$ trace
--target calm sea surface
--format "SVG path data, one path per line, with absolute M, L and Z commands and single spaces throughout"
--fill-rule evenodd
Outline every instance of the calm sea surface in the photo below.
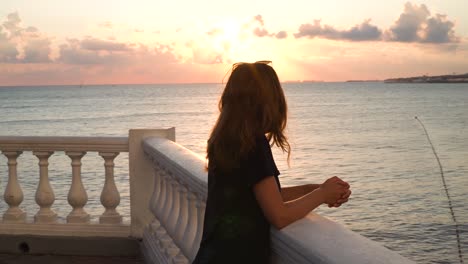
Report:
M 336 175 L 351 183 L 353 193 L 351 201 L 337 209 L 319 208 L 319 212 L 419 263 L 458 263 L 455 233 L 437 163 L 421 127 L 413 117 L 417 116 L 424 122 L 442 162 L 455 213 L 461 229 L 462 248 L 466 262 L 468 254 L 468 84 L 460 84 L 304 83 L 300 84 L 288 83 L 284 87 L 290 109 L 288 133 L 293 150 L 290 167 L 286 164 L 286 156 L 274 148 L 274 153 L 283 186 L 310 183 L 322 183 L 326 178 Z M 203 156 L 207 137 L 217 116 L 217 102 L 223 86 L 214 84 L 193 84 L 189 85 L 147 85 L 35 87 L 0 87 L 0 135 L 43 136 L 127 136 L 129 128 L 159 128 L 176 127 L 177 142 Z M 49 175 L 56 197 L 53 209 L 63 218 L 71 211 L 66 199 L 71 180 L 70 159 L 62 153 L 56 153 L 50 158 Z M 103 160 L 95 153 L 90 153 L 83 158 L 82 176 L 89 198 L 86 210 L 92 214 L 94 222 L 103 210 L 99 200 L 104 177 Z M 38 181 L 37 158 L 25 151 L 19 158 L 19 178 L 25 197 L 22 207 L 27 209 L 29 218 L 39 209 L 33 200 Z M 129 216 L 128 155 L 122 153 L 116 160 L 116 180 L 122 199 L 119 212 Z M 0 159 L 0 192 L 4 191 L 7 180 L 6 158 L 2 155 Z M 0 214 L 5 210 L 6 204 L 0 199 Z

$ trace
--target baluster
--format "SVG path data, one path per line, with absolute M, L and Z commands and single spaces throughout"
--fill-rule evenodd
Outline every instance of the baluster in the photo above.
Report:
M 173 206 L 172 191 L 172 177 L 170 174 L 170 172 L 164 171 L 165 175 L 166 183 L 165 187 L 166 189 L 166 198 L 164 210 L 162 214 L 162 217 L 161 222 L 166 230 L 167 230 L 168 226 L 168 221 L 170 213 L 171 207 Z
M 160 207 L 161 199 L 162 198 L 161 194 L 162 190 L 161 183 L 161 177 L 159 174 L 159 170 L 158 168 L 155 164 L 153 169 L 154 177 L 154 187 L 152 196 L 150 199 L 150 209 L 154 217 L 154 218 L 150 225 L 152 231 L 155 232 L 161 225 L 158 218 L 158 207 Z
M 168 219 L 168 231 L 171 236 L 171 237 L 174 241 L 177 226 L 176 226 L 179 215 L 180 200 L 179 185 L 178 181 L 174 178 L 172 180 L 172 204 L 170 212 Z
M 168 177 L 165 172 L 162 168 L 160 168 L 159 173 L 161 181 L 161 187 L 162 191 L 160 195 L 161 195 L 161 203 L 158 207 L 157 211 L 158 209 L 157 217 L 159 220 L 159 225 L 155 231 L 155 235 L 158 242 L 159 248 L 163 249 L 167 246 L 171 239 L 169 237 L 166 231 L 163 220 L 163 212 L 164 212 L 168 202 L 168 196 L 169 194 L 167 188 L 168 182 L 167 177 Z
M 51 207 L 55 200 L 55 196 L 52 188 L 49 181 L 48 176 L 48 158 L 55 152 L 51 151 L 34 151 L 33 153 L 39 160 L 40 174 L 40 178 L 37 190 L 36 191 L 35 199 L 36 203 L 41 207 L 34 217 L 36 223 L 52 223 L 57 221 L 57 215 L 51 208 Z
M 206 203 L 205 205 L 205 203 L 200 196 L 197 195 L 196 199 L 197 215 L 197 226 L 196 235 L 194 240 L 194 244 L 195 250 L 194 248 L 195 254 L 198 251 L 203 231 L 204 216 Z
M 158 204 L 156 204 L 155 211 L 155 216 L 161 223 L 165 205 L 166 207 L 167 197 L 167 181 L 166 176 L 164 170 L 160 167 L 157 172 L 160 184 L 160 191 Z
M 170 182 L 170 177 L 165 169 L 161 169 L 160 172 L 161 179 L 163 180 L 163 184 L 161 185 L 163 190 L 162 197 L 162 205 L 160 208 L 158 215 L 160 223 L 159 227 L 156 231 L 156 236 L 158 240 L 159 245 L 163 250 L 167 249 L 170 244 L 172 240 L 167 233 L 166 229 L 167 227 L 167 222 L 165 222 L 165 212 L 169 209 L 170 197 L 170 192 L 169 188 Z
M 183 248 L 183 252 L 189 252 L 186 254 L 192 262 L 198 250 L 199 245 L 194 245 L 194 240 L 196 235 L 198 223 L 196 222 L 198 221 L 197 217 L 196 197 L 190 190 L 187 194 L 188 200 L 188 224 L 183 236 L 183 242 L 184 240 Z
M 3 222 L 24 222 L 26 218 L 26 213 L 21 209 L 19 207 L 23 200 L 23 193 L 20 185 L 17 178 L 17 157 L 23 152 L 19 151 L 5 151 L 1 152 L 8 158 L 8 165 L 9 173 L 8 182 L 4 194 L 4 200 L 9 206 L 8 210 L 4 213 L 3 218 Z
M 87 152 L 65 152 L 72 160 L 71 164 L 72 168 L 72 181 L 70 189 L 68 195 L 68 203 L 72 206 L 72 210 L 67 217 L 67 223 L 87 223 L 90 221 L 90 217 L 88 213 L 87 214 L 83 207 L 87 204 L 88 198 L 85 188 L 82 183 L 81 174 L 81 159 Z
M 101 195 L 100 199 L 102 204 L 105 208 L 105 212 L 100 216 L 99 221 L 102 224 L 118 224 L 122 223 L 122 217 L 115 208 L 120 204 L 120 195 L 117 188 L 115 184 L 114 175 L 114 161 L 115 157 L 120 153 L 116 152 L 99 152 L 99 155 L 105 160 L 104 164 L 105 168 L 105 181 L 103 189 Z
M 188 227 L 188 212 L 189 214 L 188 207 L 188 203 L 187 198 L 188 200 L 187 191 L 188 193 L 187 187 L 182 184 L 179 185 L 180 197 L 180 202 L 179 211 L 178 215 L 179 215 L 176 226 L 177 227 L 177 231 L 174 237 L 174 239 L 178 246 L 182 249 L 183 253 L 187 256 L 189 255 L 189 251 L 186 250 L 191 246 L 187 245 L 187 241 L 185 241 L 183 237 L 185 232 Z
M 150 199 L 149 209 L 150 209 L 154 216 L 157 216 L 157 210 L 158 204 L 160 201 L 160 195 L 161 189 L 160 182 L 161 184 L 160 177 L 158 171 L 156 167 L 154 167 L 153 172 L 154 184 L 153 191 L 152 195 Z

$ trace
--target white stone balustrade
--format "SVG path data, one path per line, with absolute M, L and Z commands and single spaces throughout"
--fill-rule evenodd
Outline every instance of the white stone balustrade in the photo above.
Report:
M 124 237 L 133 236 L 141 238 L 143 232 L 131 232 L 132 226 L 127 223 L 122 223 L 122 215 L 117 211 L 120 203 L 120 195 L 114 179 L 114 159 L 122 152 L 128 152 L 134 142 L 133 146 L 141 146 L 142 135 L 160 136 L 173 139 L 174 129 L 159 129 L 157 130 L 130 130 L 129 137 L 32 137 L 0 136 L 0 151 L 8 160 L 8 181 L 5 188 L 3 198 L 8 207 L 0 220 L 0 234 L 54 235 Z M 69 214 L 60 218 L 66 218 L 66 222 L 62 221 L 54 210 L 55 194 L 49 178 L 49 158 L 56 153 L 65 153 L 71 160 L 71 173 L 67 175 L 72 179 L 67 199 L 71 209 Z M 103 158 L 103 168 L 96 168 L 97 172 L 102 171 L 104 182 L 100 198 L 103 209 L 103 213 L 98 217 L 99 221 L 95 222 L 85 208 L 88 201 L 88 195 L 81 176 L 82 159 L 89 152 L 96 152 Z M 20 182 L 25 179 L 23 175 L 18 175 L 17 164 L 17 158 L 24 152 L 30 152 L 39 159 L 37 175 L 39 179 L 34 198 L 39 208 L 38 212 L 24 212 L 21 206 L 24 197 Z M 131 219 L 141 226 L 150 223 L 144 217 L 146 211 L 151 214 L 147 208 L 149 201 L 136 207 L 132 211 Z M 149 190 L 134 188 L 130 190 L 131 199 L 136 201 L 144 199 L 147 194 L 151 194 L 153 184 Z M 139 186 L 146 186 L 147 182 L 141 177 L 138 181 Z M 31 220 L 25 216 L 29 215 L 34 216 Z M 135 157 L 128 156 L 130 160 L 136 160 Z M 135 178 L 143 173 L 139 172 Z M 137 150 L 133 152 L 138 154 Z
M 154 172 L 150 174 L 154 179 L 155 187 L 149 207 L 154 217 L 153 222 L 147 226 L 143 238 L 143 250 L 148 263 L 190 263 L 197 253 L 202 234 L 207 191 L 207 174 L 204 168 L 205 160 L 187 149 L 167 139 L 161 138 L 148 138 L 143 141 L 143 148 L 148 158 L 153 164 Z M 272 241 L 273 263 L 309 263 L 332 264 L 344 263 L 357 264 L 400 264 L 413 263 L 400 255 L 385 248 L 377 243 L 347 229 L 343 226 L 311 212 L 306 218 L 302 219 L 279 231 L 271 228 Z

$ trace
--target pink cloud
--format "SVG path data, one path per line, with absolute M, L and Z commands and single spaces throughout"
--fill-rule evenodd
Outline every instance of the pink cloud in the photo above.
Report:
M 59 47 L 59 56 L 53 61 L 47 58 L 50 51 L 50 42 L 46 39 L 39 39 L 28 42 L 24 49 L 24 58 L 20 60 L 16 58 L 17 52 L 12 45 L 9 57 L 15 63 L 11 63 L 4 60 L 0 65 L 0 84 L 5 85 L 74 84 L 84 82 L 89 84 L 96 83 L 162 83 L 185 82 L 212 82 L 212 76 L 222 76 L 221 68 L 208 63 L 216 63 L 216 60 L 222 60 L 222 56 L 218 57 L 211 57 L 209 53 L 204 54 L 199 51 L 195 54 L 192 62 L 181 61 L 171 45 L 158 45 L 151 47 L 137 43 L 125 43 L 88 37 L 81 39 L 70 39 Z M 6 38 L 4 33 L 0 32 L 0 57 L 5 56 L 7 50 L 1 41 Z
M 11 41 L 10 40 L 8 36 L 7 32 L 3 31 L 3 27 L 0 27 L 0 63 L 5 63 L 16 62 L 16 57 L 17 57 L 19 53 L 16 47 L 16 44 Z
M 253 34 L 258 37 L 274 37 L 278 39 L 283 39 L 287 38 L 287 32 L 285 31 L 280 31 L 276 33 L 273 33 L 266 29 L 264 20 L 262 16 L 260 15 L 256 15 L 253 19 L 254 24 L 256 24 L 256 25 L 253 30 Z
M 455 36 L 454 26 L 455 22 L 448 20 L 447 15 L 437 14 L 431 17 L 429 9 L 423 4 L 419 5 L 408 2 L 405 5 L 403 13 L 399 17 L 386 33 L 386 38 L 391 41 L 408 42 L 435 43 L 443 43 L 458 42 L 459 38 Z
M 72 38 L 61 44 L 55 43 L 58 47 L 56 58 L 51 59 L 53 39 L 46 36 L 33 26 L 23 27 L 18 12 L 7 15 L 6 21 L 0 27 L 0 81 L 1 85 L 75 84 L 83 81 L 87 83 L 125 83 L 198 82 L 210 82 L 213 75 L 221 75 L 220 67 L 209 64 L 223 59 L 220 54 L 213 57 L 208 53 L 203 53 L 199 50 L 194 52 L 194 58 L 189 62 L 182 61 L 180 56 L 174 50 L 172 45 L 156 44 L 152 47 L 138 43 L 131 43 L 119 42 L 113 37 L 105 39 L 89 36 L 82 38 Z M 105 22 L 101 27 L 112 28 L 112 22 Z
M 21 20 L 17 12 L 8 15 L 6 20 L 0 27 L 0 63 L 47 63 L 51 62 L 49 55 L 51 51 L 51 39 L 43 34 L 35 27 L 30 26 L 24 28 L 21 24 Z
M 437 14 L 433 17 L 425 4 L 418 5 L 407 2 L 404 7 L 404 9 L 392 26 L 387 30 L 383 30 L 376 26 L 371 24 L 370 19 L 365 20 L 360 24 L 358 24 L 348 29 L 338 29 L 330 25 L 322 25 L 320 20 L 316 20 L 312 23 L 301 24 L 298 30 L 299 31 L 293 35 L 297 38 L 307 37 L 311 39 L 316 38 L 350 41 L 391 41 L 398 42 L 431 43 L 435 44 L 446 43 L 457 43 L 459 40 L 454 31 L 455 23 L 448 19 L 447 15 Z
M 313 24 L 302 24 L 299 28 L 299 32 L 293 35 L 297 38 L 305 37 L 312 38 L 318 37 L 327 39 L 356 41 L 377 40 L 381 39 L 382 32 L 379 28 L 375 26 L 370 24 L 369 18 L 360 24 L 354 26 L 347 30 L 341 30 L 337 29 L 332 26 L 328 25 L 321 25 L 321 20 L 315 20 Z
M 113 41 L 105 40 L 89 37 L 85 39 L 80 41 L 81 48 L 88 50 L 94 50 L 99 51 L 97 50 L 116 51 L 128 51 L 129 47 L 125 43 L 121 43 Z

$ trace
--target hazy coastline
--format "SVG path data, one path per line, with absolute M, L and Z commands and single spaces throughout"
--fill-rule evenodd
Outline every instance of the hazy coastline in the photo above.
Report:
M 385 83 L 468 83 L 468 73 L 464 74 L 460 74 L 456 75 L 457 74 L 449 75 L 427 76 L 426 75 L 413 77 L 399 78 L 392 78 L 384 80 Z

